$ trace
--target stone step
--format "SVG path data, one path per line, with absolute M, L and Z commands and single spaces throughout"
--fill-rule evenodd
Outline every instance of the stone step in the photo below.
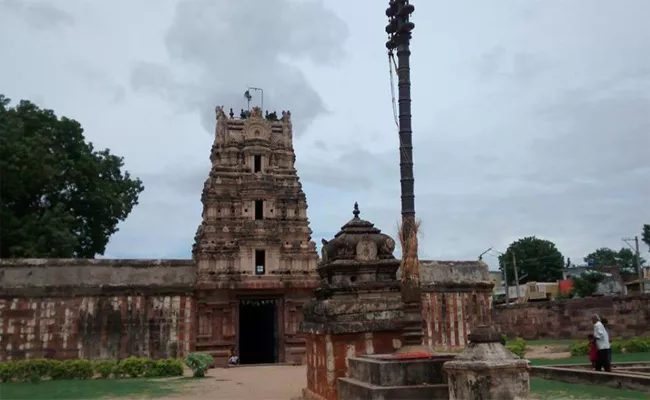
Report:
M 348 377 L 355 380 L 378 386 L 385 387 L 417 385 L 433 385 L 446 383 L 446 375 L 443 369 L 443 364 L 453 359 L 455 355 L 447 354 L 440 354 L 432 358 L 424 358 L 404 359 L 394 358 L 389 355 L 369 355 L 356 357 L 348 359 Z
M 337 383 L 338 387 L 338 398 L 345 400 L 402 400 L 406 399 L 413 400 L 429 400 L 433 399 L 440 400 L 445 400 L 449 399 L 448 385 L 444 384 L 426 385 L 390 386 L 379 386 L 357 380 L 350 378 L 339 378 Z

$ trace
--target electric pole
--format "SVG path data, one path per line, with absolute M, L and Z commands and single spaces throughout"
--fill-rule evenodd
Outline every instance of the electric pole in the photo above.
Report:
M 514 270 L 516 289 L 517 299 L 517 303 L 521 303 L 520 291 L 519 282 L 518 271 L 515 253 L 514 254 L 514 250 L 512 253 L 512 257 Z
M 639 288 L 641 294 L 645 293 L 645 285 L 643 275 L 643 270 L 641 266 L 640 259 L 639 240 L 637 235 L 633 238 L 625 238 L 621 239 L 635 252 L 635 268 L 638 276 Z M 634 247 L 628 242 L 634 241 Z
M 402 219 L 400 233 L 400 240 L 403 248 L 401 267 L 402 280 L 401 285 L 401 294 L 404 305 L 404 320 L 402 334 L 402 347 L 397 352 L 405 354 L 425 351 L 432 353 L 429 349 L 424 348 L 423 343 L 424 332 L 423 328 L 421 290 L 419 275 L 419 267 L 417 233 L 417 225 L 415 215 L 412 134 L 411 119 L 410 42 L 414 25 L 410 20 L 410 16 L 414 11 L 414 6 L 409 4 L 409 0 L 390 0 L 385 13 L 389 20 L 385 30 L 388 35 L 386 45 L 390 58 L 396 49 L 398 64 L 397 68 L 398 86 L 400 172 L 401 196 L 401 211 Z
M 505 260 L 505 257 L 502 257 L 502 260 L 500 260 L 501 268 L 502 266 L 504 280 L 505 284 L 505 293 L 506 305 L 509 305 L 509 286 L 508 281 L 507 268 Z

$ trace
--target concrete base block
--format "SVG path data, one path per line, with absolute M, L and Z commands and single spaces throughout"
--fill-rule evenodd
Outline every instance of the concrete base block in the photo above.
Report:
M 449 394 L 448 386 L 446 384 L 426 385 L 394 386 L 383 387 L 363 382 L 349 378 L 339 378 L 338 383 L 338 398 L 342 400 L 402 400 L 407 399 L 414 400 L 449 399 Z
M 448 399 L 449 392 L 443 367 L 444 363 L 453 359 L 454 354 L 438 354 L 431 358 L 401 358 L 388 354 L 386 355 L 368 355 L 348 359 L 348 377 L 338 379 L 338 398 L 347 400 L 376 399 Z

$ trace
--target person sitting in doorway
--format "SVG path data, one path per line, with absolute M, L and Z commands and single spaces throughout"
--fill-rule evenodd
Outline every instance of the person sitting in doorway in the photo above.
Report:
M 231 366 L 238 365 L 239 363 L 239 356 L 237 355 L 236 348 L 234 347 L 232 347 L 230 353 L 230 355 L 228 361 L 228 365 Z
M 607 372 L 611 372 L 610 355 L 610 345 L 608 333 L 601 321 L 599 315 L 595 315 L 591 318 L 594 325 L 594 330 L 593 335 L 595 339 L 598 352 L 598 356 L 595 367 L 596 372 L 604 369 Z

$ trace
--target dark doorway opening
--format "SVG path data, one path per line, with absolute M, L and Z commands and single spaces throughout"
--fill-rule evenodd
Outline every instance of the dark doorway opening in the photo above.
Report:
M 277 362 L 277 314 L 276 301 L 273 299 L 241 299 L 239 306 L 239 354 L 241 364 L 264 364 Z
M 264 207 L 264 205 L 263 200 L 255 200 L 255 220 L 262 220 L 264 217 L 263 213 Z
M 264 275 L 265 273 L 265 250 L 256 250 L 255 253 L 255 274 L 258 275 Z
M 261 159 L 261 155 L 254 155 L 254 173 L 261 172 L 261 163 L 262 165 Z

